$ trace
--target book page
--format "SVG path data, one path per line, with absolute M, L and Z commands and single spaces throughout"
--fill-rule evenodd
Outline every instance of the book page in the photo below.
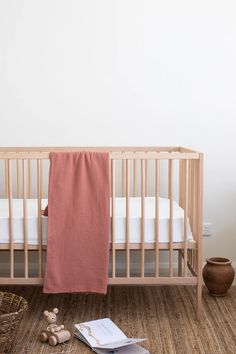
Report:
M 136 343 L 142 342 L 143 341 L 147 339 L 135 338 L 127 338 L 121 341 L 117 341 L 112 343 L 110 343 L 103 345 L 97 345 L 93 348 L 100 348 L 109 350 L 116 349 L 123 347 L 126 347 Z
M 94 349 L 95 353 L 100 354 L 112 354 L 110 353 L 119 354 L 149 354 L 149 351 L 144 348 L 134 344 L 135 345 L 129 345 L 131 346 L 119 348 L 114 351 L 110 352 L 112 351 L 104 349 L 96 348 Z
M 76 330 L 74 333 L 74 336 L 80 340 L 87 345 L 90 346 L 90 344 L 79 331 Z
M 102 347 L 105 345 L 110 344 L 128 339 L 123 332 L 108 318 L 103 319 L 76 324 L 75 327 L 83 336 L 87 341 L 91 347 Z

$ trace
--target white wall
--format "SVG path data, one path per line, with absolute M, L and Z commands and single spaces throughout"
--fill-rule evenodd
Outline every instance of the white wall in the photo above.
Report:
M 45 1 L 25 0 L 1 0 L 0 8 L 0 146 L 99 145 L 181 145 L 195 148 L 205 152 L 205 220 L 213 223 L 214 236 L 204 239 L 205 256 L 220 255 L 236 260 L 236 133 L 235 129 L 236 109 L 236 4 L 234 0 L 163 1 L 149 0 L 85 0 L 75 1 L 49 0 Z

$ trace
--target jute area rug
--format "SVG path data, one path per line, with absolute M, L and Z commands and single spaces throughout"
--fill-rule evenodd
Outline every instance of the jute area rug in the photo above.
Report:
M 46 323 L 42 315 L 43 310 L 51 310 L 55 307 L 59 307 L 58 324 L 63 323 L 67 329 L 73 331 L 73 324 L 94 319 L 109 317 L 130 337 L 145 337 L 149 339 L 142 344 L 153 354 L 193 354 L 197 353 L 216 354 L 236 354 L 236 287 L 232 287 L 226 297 L 218 298 L 211 297 L 204 287 L 203 294 L 203 317 L 202 321 L 197 321 L 195 310 L 195 287 L 175 286 L 129 287 L 118 286 L 109 287 L 107 296 L 78 294 L 62 295 L 46 295 L 42 293 L 42 288 L 34 286 L 10 287 L 0 287 L 0 291 L 10 291 L 25 297 L 29 302 L 29 309 L 28 313 L 19 329 L 12 353 L 54 354 L 59 353 L 64 354 L 75 353 L 82 354 L 91 353 L 90 349 L 74 337 L 68 344 L 54 347 L 41 343 L 38 338 L 42 329 L 46 328 Z

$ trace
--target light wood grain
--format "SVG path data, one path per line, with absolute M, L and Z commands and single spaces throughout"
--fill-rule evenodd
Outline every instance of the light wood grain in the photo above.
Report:
M 130 173 L 129 160 L 126 160 L 126 277 L 129 278 L 130 276 L 130 251 L 129 247 L 130 243 L 130 203 L 129 199 L 130 193 Z
M 38 211 L 38 252 L 39 250 L 38 256 L 38 260 L 39 272 L 38 275 L 40 279 L 42 276 L 42 216 L 41 209 L 42 189 L 42 162 L 39 158 L 37 161 L 37 183 Z
M 8 173 L 8 193 L 9 197 L 8 201 L 9 209 L 9 229 L 10 247 L 10 275 L 11 279 L 14 278 L 14 238 L 13 219 L 13 215 L 12 196 L 12 161 L 10 160 L 8 160 L 8 169 L 7 167 Z
M 141 160 L 141 277 L 144 277 L 145 271 L 145 161 L 143 160 Z
M 115 161 L 113 160 L 111 160 L 111 172 L 112 192 L 111 196 L 112 200 L 112 223 L 111 221 L 112 229 L 111 239 L 112 241 L 112 278 L 115 278 L 116 276 L 116 252 L 115 233 L 115 187 L 116 183 L 115 178 Z
M 25 278 L 28 279 L 28 271 L 29 273 L 28 266 L 28 227 L 27 208 L 27 190 L 26 171 L 26 161 L 24 160 L 22 160 L 22 170 L 23 190 L 23 224 L 24 244 L 24 257 L 25 273 Z
M 157 278 L 159 275 L 159 229 L 159 207 L 160 187 L 160 161 L 158 160 L 156 160 L 155 167 L 155 274 Z

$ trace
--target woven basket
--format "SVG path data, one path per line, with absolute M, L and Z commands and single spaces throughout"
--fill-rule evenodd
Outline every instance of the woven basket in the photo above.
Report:
M 4 292 L 0 292 L 0 353 L 10 353 L 16 334 L 22 319 L 28 307 L 27 301 L 23 297 L 10 293 Z

